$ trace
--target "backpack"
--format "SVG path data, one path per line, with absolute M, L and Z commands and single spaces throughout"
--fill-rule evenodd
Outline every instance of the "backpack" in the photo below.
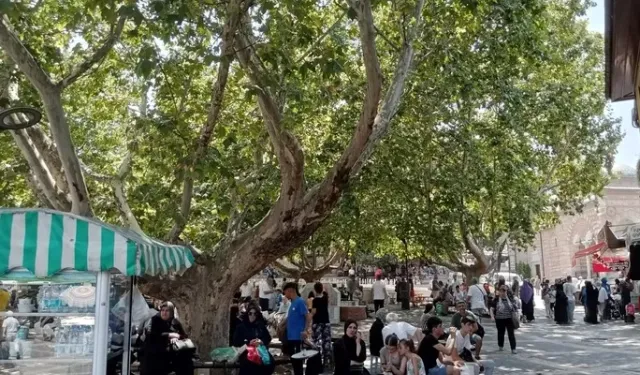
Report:
M 631 316 L 635 315 L 635 305 L 632 303 L 628 303 L 626 307 L 626 314 Z

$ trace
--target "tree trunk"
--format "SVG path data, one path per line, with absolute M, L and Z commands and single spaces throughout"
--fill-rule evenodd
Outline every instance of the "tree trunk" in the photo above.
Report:
M 184 275 L 173 280 L 154 279 L 145 284 L 141 285 L 141 290 L 146 294 L 158 299 L 172 301 L 178 310 L 180 320 L 188 334 L 197 346 L 199 354 L 204 358 L 209 358 L 209 354 L 213 348 L 228 346 L 229 336 L 229 312 L 233 296 L 243 281 L 237 282 L 237 286 L 233 286 L 226 282 L 221 282 L 220 279 L 229 277 L 231 272 L 214 268 L 212 263 L 205 265 L 194 265 Z M 233 275 L 235 280 L 247 280 L 250 276 L 242 269 L 238 269 Z

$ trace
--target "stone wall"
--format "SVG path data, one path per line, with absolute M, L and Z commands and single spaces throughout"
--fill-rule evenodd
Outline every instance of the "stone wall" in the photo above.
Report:
M 572 257 L 575 252 L 589 246 L 599 242 L 598 233 L 607 221 L 611 222 L 614 226 L 614 232 L 624 230 L 624 224 L 640 223 L 640 188 L 638 188 L 635 176 L 628 175 L 611 182 L 604 190 L 602 198 L 595 198 L 586 203 L 582 213 L 573 215 L 563 215 L 558 225 L 537 235 L 533 243 L 522 256 L 518 255 L 519 259 L 526 260 L 535 274 L 535 264 L 541 265 L 541 271 L 546 278 L 551 280 L 569 275 L 587 277 L 589 263 L 586 258 L 582 258 L 572 267 Z M 622 252 L 618 251 L 617 256 Z M 604 255 L 614 255 L 610 253 Z

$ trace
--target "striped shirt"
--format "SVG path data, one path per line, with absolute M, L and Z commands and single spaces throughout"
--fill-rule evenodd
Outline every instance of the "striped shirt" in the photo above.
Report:
M 507 298 L 501 298 L 499 297 L 494 300 L 494 307 L 493 305 L 494 311 L 495 319 L 510 319 L 515 309 L 512 301 Z

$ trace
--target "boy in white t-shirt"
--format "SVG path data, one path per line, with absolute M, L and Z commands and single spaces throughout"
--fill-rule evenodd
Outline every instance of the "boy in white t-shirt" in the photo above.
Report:
M 492 375 L 496 364 L 490 360 L 477 360 L 472 356 L 473 347 L 471 343 L 471 336 L 473 332 L 474 326 L 477 322 L 468 316 L 462 318 L 462 328 L 456 332 L 455 338 L 450 338 L 450 340 L 455 340 L 455 350 L 452 354 L 452 359 L 455 361 L 464 361 L 466 366 L 473 366 L 475 375 L 480 374 L 481 368 L 484 368 L 484 375 Z M 466 354 L 462 354 L 466 351 Z

